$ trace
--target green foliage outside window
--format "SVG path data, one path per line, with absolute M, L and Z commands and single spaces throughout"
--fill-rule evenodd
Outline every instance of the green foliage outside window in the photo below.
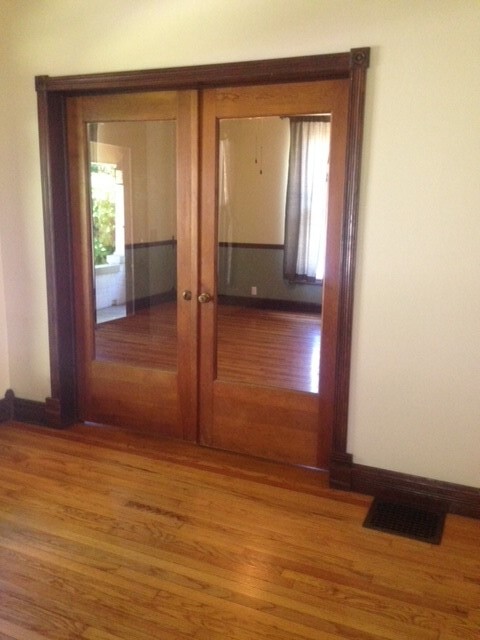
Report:
M 109 200 L 93 200 L 92 207 L 94 251 L 94 265 L 101 265 L 107 262 L 107 256 L 113 254 L 115 250 L 115 204 Z
M 107 264 L 107 256 L 115 253 L 115 204 L 112 200 L 112 188 L 115 184 L 115 165 L 104 163 L 91 162 L 90 166 L 92 187 L 92 216 L 94 260 L 95 265 Z

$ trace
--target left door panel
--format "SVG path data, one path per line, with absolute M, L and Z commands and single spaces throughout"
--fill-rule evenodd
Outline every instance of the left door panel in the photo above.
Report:
M 196 440 L 196 382 L 197 306 L 194 302 L 197 278 L 196 186 L 197 182 L 197 92 L 179 92 L 159 92 L 70 98 L 67 105 L 69 173 L 72 216 L 72 236 L 74 259 L 78 413 L 83 420 L 121 425 L 191 440 Z

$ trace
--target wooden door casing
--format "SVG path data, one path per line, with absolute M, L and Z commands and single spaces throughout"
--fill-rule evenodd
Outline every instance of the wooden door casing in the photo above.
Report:
M 61 76 L 38 75 L 35 80 L 37 95 L 45 238 L 51 389 L 45 404 L 47 422 L 51 427 L 64 428 L 80 420 L 77 383 L 80 366 L 75 354 L 76 328 L 74 313 L 74 245 L 71 232 L 73 215 L 70 203 L 68 174 L 65 169 L 67 153 L 67 101 L 73 96 L 88 96 L 118 94 L 127 95 L 132 92 L 165 91 L 279 83 L 345 79 L 349 84 L 349 107 L 347 143 L 344 224 L 341 236 L 340 295 L 337 334 L 337 352 L 333 369 L 329 372 L 335 388 L 335 401 L 333 407 L 332 433 L 322 430 L 320 439 L 330 440 L 331 457 L 326 464 L 331 470 L 331 484 L 348 488 L 352 459 L 347 450 L 348 406 L 356 244 L 366 82 L 370 56 L 370 48 L 362 47 L 343 52 L 309 56 L 160 69 Z M 191 434 L 190 425 L 183 436 Z M 320 450 L 326 447 L 320 442 Z

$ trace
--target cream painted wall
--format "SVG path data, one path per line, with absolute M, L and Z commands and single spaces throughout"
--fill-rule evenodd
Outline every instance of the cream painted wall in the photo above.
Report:
M 4 289 L 3 265 L 1 251 L 1 240 L 0 242 L 0 391 L 0 398 L 10 386 L 9 365 L 8 337 L 7 332 L 6 310 L 5 305 L 6 301 Z
M 219 241 L 284 245 L 284 235 L 285 202 L 288 170 L 289 138 L 289 120 L 276 117 L 261 118 L 227 119 L 220 122 L 220 137 L 228 146 L 227 176 L 228 206 L 220 207 L 219 234 Z
M 147 124 L 146 133 L 147 183 L 148 234 L 145 233 L 146 241 L 159 241 L 170 240 L 177 235 L 176 228 L 176 127 L 173 121 L 158 121 Z M 141 241 L 137 230 L 135 241 Z
M 125 240 L 127 244 L 169 240 L 176 235 L 175 202 L 176 195 L 175 184 L 175 124 L 169 121 L 142 122 L 122 122 L 102 123 L 98 130 L 98 141 L 130 149 L 130 175 L 124 175 L 126 187 L 125 198 L 131 202 L 126 204 Z
M 8 186 L 7 178 L 8 170 L 3 168 L 8 160 L 8 154 L 6 148 L 6 140 L 3 136 L 4 131 L 2 125 L 7 115 L 7 108 L 5 103 L 3 87 L 9 83 L 10 75 L 7 66 L 1 62 L 8 60 L 10 53 L 10 46 L 9 31 L 12 19 L 9 7 L 5 7 L 5 11 L 0 12 L 0 132 L 0 189 L 3 194 Z M 7 333 L 6 300 L 4 289 L 4 282 L 2 252 L 2 238 L 7 212 L 6 207 L 0 205 L 0 398 L 2 398 L 6 390 L 10 387 L 9 359 Z
M 185 65 L 334 52 L 360 46 L 372 46 L 372 58 L 368 78 L 353 346 L 349 449 L 359 463 L 480 487 L 480 228 L 479 133 L 480 73 L 480 3 L 476 0 L 192 0 L 102 0 L 38 0 L 29 3 L 1 0 L 1 20 L 8 23 L 12 36 L 7 58 L 2 60 L 1 176 L 2 184 L 2 219 L 1 236 L 7 316 L 11 387 L 22 397 L 40 399 L 49 394 L 49 376 L 41 198 L 33 76 Z

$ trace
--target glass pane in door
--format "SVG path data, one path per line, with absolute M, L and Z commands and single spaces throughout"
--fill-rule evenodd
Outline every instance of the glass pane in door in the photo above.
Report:
M 328 202 L 328 168 L 330 137 L 329 116 L 301 116 L 221 119 L 219 130 L 218 203 L 217 370 L 218 379 L 318 393 L 321 335 L 321 310 Z M 306 166 L 297 166 L 294 156 L 296 140 L 304 135 L 299 129 L 314 130 L 300 148 L 299 156 L 310 158 Z M 292 222 L 292 217 L 299 216 L 301 209 L 311 217 Z M 293 174 L 299 174 L 300 182 L 296 185 Z M 308 157 L 307 147 L 315 152 Z M 286 215 L 289 207 L 295 211 Z
M 101 122 L 88 124 L 89 173 L 94 309 L 95 359 L 173 371 L 177 369 L 177 327 L 176 294 L 177 287 L 176 256 L 176 121 Z

